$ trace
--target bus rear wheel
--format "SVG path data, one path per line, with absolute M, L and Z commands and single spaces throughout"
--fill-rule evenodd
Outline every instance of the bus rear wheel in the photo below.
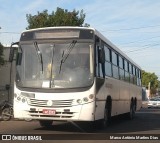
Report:
M 39 122 L 42 127 L 46 127 L 47 128 L 51 127 L 51 126 L 53 122 L 52 120 L 40 120 Z

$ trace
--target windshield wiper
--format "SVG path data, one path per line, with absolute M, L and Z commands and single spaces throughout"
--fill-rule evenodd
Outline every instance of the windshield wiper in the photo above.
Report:
M 42 73 L 43 75 L 43 63 L 42 54 L 38 46 L 37 42 L 34 42 L 34 48 L 35 46 L 37 56 L 41 64 Z
M 68 48 L 66 50 L 66 54 L 64 50 L 63 49 L 62 57 L 60 65 L 59 74 L 60 74 L 63 62 L 64 64 L 66 60 L 70 54 L 73 48 L 77 42 L 76 40 L 73 40 L 70 44 Z

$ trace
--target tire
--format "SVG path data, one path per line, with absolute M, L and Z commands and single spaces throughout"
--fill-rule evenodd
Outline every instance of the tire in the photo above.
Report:
M 2 120 L 5 121 L 9 121 L 11 119 L 12 115 L 13 112 L 11 108 L 7 107 L 3 109 L 2 112 Z
M 111 111 L 106 107 L 105 106 L 104 114 L 104 118 L 98 121 L 96 121 L 96 126 L 99 128 L 104 129 L 108 127 L 110 125 L 111 121 Z
M 46 127 L 47 128 L 51 127 L 51 126 L 53 122 L 52 120 L 40 120 L 39 122 L 42 127 Z
M 131 120 L 134 119 L 135 115 L 135 106 L 134 102 L 131 102 L 130 108 L 130 112 L 127 114 L 127 118 Z
M 104 114 L 104 118 L 102 122 L 103 124 L 102 123 L 103 126 L 101 127 L 106 128 L 108 126 L 109 126 L 110 121 L 110 117 L 108 108 L 105 108 Z

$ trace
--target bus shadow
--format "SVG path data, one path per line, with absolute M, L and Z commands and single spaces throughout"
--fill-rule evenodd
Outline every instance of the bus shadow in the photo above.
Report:
M 68 122 L 58 122 L 58 125 L 57 123 L 53 123 L 53 125 L 49 127 L 42 127 L 34 129 L 36 130 L 43 130 L 50 131 L 53 132 L 51 131 L 65 132 L 78 132 L 76 133 L 81 132 L 83 132 L 81 130 L 72 124 Z
M 97 132 L 102 133 L 110 133 L 114 134 L 125 133 L 123 134 L 132 133 L 143 132 L 148 133 L 146 132 L 151 133 L 151 131 L 156 130 L 160 130 L 160 121 L 159 123 L 160 115 L 160 110 L 159 108 L 156 108 L 152 109 L 142 109 L 136 113 L 136 115 L 134 119 L 133 120 L 129 120 L 125 117 L 127 116 L 122 115 L 112 118 L 112 122 L 110 126 L 106 129 L 104 130 L 100 130 Z

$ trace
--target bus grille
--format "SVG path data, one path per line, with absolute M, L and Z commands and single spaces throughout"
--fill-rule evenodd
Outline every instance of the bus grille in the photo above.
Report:
M 73 102 L 73 99 L 67 100 L 53 100 L 49 101 L 52 102 L 52 105 L 48 105 L 48 101 L 50 100 L 43 100 L 33 99 L 29 99 L 28 102 L 28 104 L 32 106 L 45 107 L 57 107 L 55 108 L 62 107 L 71 107 Z

